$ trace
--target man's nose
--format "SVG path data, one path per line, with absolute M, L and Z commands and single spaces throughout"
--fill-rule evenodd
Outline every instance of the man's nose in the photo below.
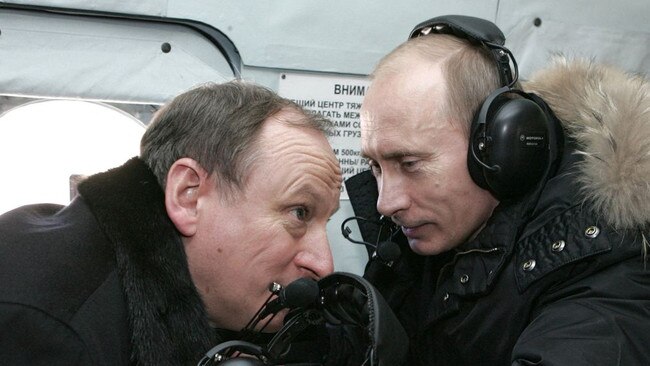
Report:
M 388 217 L 392 217 L 401 211 L 407 209 L 410 201 L 408 190 L 403 181 L 395 177 L 384 174 L 377 180 L 378 190 L 377 210 L 381 214 Z
M 327 236 L 326 228 L 324 227 L 306 239 L 307 241 L 305 248 L 296 258 L 298 266 L 314 274 L 319 278 L 325 277 L 334 271 L 334 265 L 330 245 Z

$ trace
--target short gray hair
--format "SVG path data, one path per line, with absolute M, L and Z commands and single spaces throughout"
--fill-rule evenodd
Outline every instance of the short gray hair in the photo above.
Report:
M 317 130 L 326 134 L 331 131 L 332 125 L 330 121 L 306 110 L 290 100 L 281 97 L 271 90 L 253 83 L 236 80 L 220 84 L 212 83 L 203 84 L 177 96 L 156 113 L 141 140 L 140 156 L 152 170 L 161 186 L 165 187 L 167 173 L 174 162 L 181 158 L 187 157 L 195 160 L 208 172 L 217 174 L 217 181 L 227 187 L 239 191 L 243 189 L 250 168 L 256 157 L 258 136 L 265 120 L 283 110 L 288 109 L 293 110 L 304 117 L 283 122 Z

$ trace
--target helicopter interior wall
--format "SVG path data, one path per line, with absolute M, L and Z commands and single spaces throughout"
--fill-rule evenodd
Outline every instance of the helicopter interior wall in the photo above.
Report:
M 77 98 L 146 104 L 158 104 L 198 83 L 208 80 L 221 81 L 231 79 L 233 75 L 228 64 L 218 50 L 202 36 L 181 26 L 129 20 L 96 18 L 71 15 L 8 9 L 1 9 L 0 16 L 2 44 L 0 48 L 0 69 L 12 71 L 0 73 L 1 93 L 7 95 L 20 95 L 62 98 Z

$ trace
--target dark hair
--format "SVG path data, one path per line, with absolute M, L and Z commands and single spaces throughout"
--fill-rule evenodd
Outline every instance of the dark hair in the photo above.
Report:
M 266 119 L 287 108 L 296 111 L 299 118 L 284 122 L 317 130 L 327 134 L 331 128 L 331 122 L 305 110 L 295 103 L 262 86 L 240 80 L 236 80 L 220 84 L 210 83 L 201 85 L 177 96 L 155 114 L 141 141 L 140 156 L 152 170 L 161 186 L 165 188 L 166 176 L 171 165 L 180 158 L 186 157 L 194 159 L 211 174 L 217 172 L 217 181 L 230 188 L 242 189 L 250 166 L 255 159 L 257 137 Z

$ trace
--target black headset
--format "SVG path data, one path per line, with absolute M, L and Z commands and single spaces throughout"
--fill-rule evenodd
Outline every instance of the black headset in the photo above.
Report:
M 311 304 L 295 308 L 286 315 L 283 327 L 275 333 L 269 342 L 262 346 L 243 340 L 233 340 L 221 343 L 210 349 L 196 366 L 206 366 L 210 365 L 231 366 L 300 365 L 304 366 L 321 364 L 312 362 L 288 363 L 285 359 L 294 340 L 307 328 L 314 325 L 324 325 L 328 328 L 340 326 L 343 332 L 334 333 L 342 339 L 355 338 L 355 342 L 349 343 L 357 348 L 346 354 L 345 347 L 338 349 L 334 347 L 330 351 L 329 358 L 346 357 L 363 358 L 357 363 L 369 366 L 386 366 L 403 364 L 408 347 L 408 338 L 405 331 L 378 290 L 362 277 L 354 274 L 342 272 L 335 272 L 317 281 L 318 294 Z M 338 359 L 324 364 L 339 364 L 344 360 L 346 364 L 353 364 L 346 360 Z
M 499 28 L 491 22 L 480 18 L 457 15 L 449 15 L 432 18 L 417 25 L 410 34 L 409 39 L 434 33 L 450 34 L 468 40 L 474 44 L 484 48 L 494 59 L 502 86 L 490 94 L 476 112 L 470 128 L 470 137 L 467 162 L 470 175 L 476 184 L 489 191 L 499 200 L 519 197 L 527 193 L 539 183 L 547 174 L 558 153 L 555 119 L 546 103 L 539 97 L 514 88 L 519 76 L 517 64 L 511 52 L 504 46 L 505 37 Z

